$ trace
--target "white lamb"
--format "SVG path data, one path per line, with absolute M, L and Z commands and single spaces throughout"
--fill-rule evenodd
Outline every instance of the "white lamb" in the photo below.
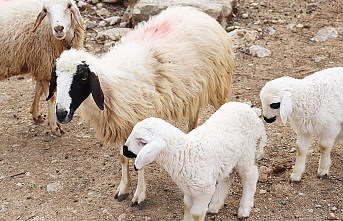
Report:
M 0 0 L 0 9 L 1 7 L 0 19 L 0 80 L 2 80 L 16 75 L 30 73 L 36 82 L 34 99 L 32 103 L 30 111 L 33 119 L 36 123 L 42 123 L 43 119 L 39 111 L 39 104 L 40 98 L 43 93 L 47 96 L 49 91 L 49 83 L 51 75 L 52 66 L 58 56 L 59 57 L 62 51 L 72 47 L 77 48 L 81 48 L 83 44 L 84 29 L 80 13 L 75 3 L 71 0 L 48 0 L 43 2 L 42 0 Z M 54 98 L 48 102 L 48 122 L 54 135 L 59 136 L 64 132 L 54 118 Z M 44 20 L 45 16 L 50 20 Z
M 297 154 L 296 160 L 290 180 L 294 182 L 300 181 L 305 168 L 305 163 L 309 148 L 314 135 L 319 136 L 319 150 L 321 154 L 317 174 L 318 177 L 328 176 L 331 163 L 330 154 L 332 147 L 343 142 L 343 132 L 342 128 L 343 124 L 343 67 L 336 67 L 323 70 L 315 73 L 302 79 L 297 79 L 290 77 L 283 77 L 267 82 L 261 91 L 260 96 L 264 118 L 267 123 L 273 123 L 279 115 L 284 124 L 289 120 L 291 126 L 298 136 L 296 142 Z
M 231 39 L 228 34 L 215 19 L 204 13 L 190 7 L 171 7 L 148 21 L 141 24 L 125 36 L 112 48 L 107 53 L 97 56 L 82 50 L 73 49 L 63 52 L 57 61 L 52 73 L 49 98 L 53 94 L 56 87 L 56 117 L 59 123 L 68 123 L 73 117 L 75 111 L 80 105 L 81 117 L 89 122 L 101 139 L 108 143 L 115 144 L 121 148 L 136 123 L 148 117 L 159 117 L 169 121 L 177 122 L 181 126 L 187 119 L 189 131 L 197 126 L 199 112 L 206 104 L 211 104 L 217 109 L 229 99 L 234 62 Z M 122 167 L 122 179 L 116 191 L 116 197 L 120 202 L 127 197 L 130 183 L 128 159 L 123 156 L 121 151 L 120 160 Z M 138 174 L 138 185 L 132 201 L 132 206 L 138 201 L 139 209 L 143 209 L 146 190 L 143 169 Z
M 227 179 L 234 168 L 239 174 L 243 188 L 238 214 L 239 218 L 248 217 L 253 205 L 258 177 L 258 170 L 254 160 L 262 155 L 267 139 L 266 134 L 262 120 L 257 115 L 247 104 L 236 102 L 230 102 L 225 104 L 219 109 L 202 125 L 187 134 L 159 118 L 148 118 L 135 125 L 123 148 L 124 155 L 128 157 L 137 157 L 134 164 L 135 169 L 139 170 L 148 164 L 154 161 L 163 166 L 184 194 L 184 220 L 204 220 L 206 212 L 218 213 L 224 202 L 229 190 Z

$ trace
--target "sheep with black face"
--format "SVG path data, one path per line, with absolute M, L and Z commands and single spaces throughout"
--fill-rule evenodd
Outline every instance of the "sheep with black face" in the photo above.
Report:
M 343 67 L 336 67 L 327 69 L 317 72 L 302 79 L 297 79 L 290 77 L 283 77 L 267 82 L 261 91 L 260 96 L 264 118 L 267 123 L 273 123 L 279 116 L 284 124 L 289 120 L 290 125 L 297 135 L 297 139 L 296 143 L 297 153 L 296 161 L 291 175 L 290 180 L 295 182 L 300 181 L 305 168 L 305 162 L 313 136 L 317 135 L 319 138 L 319 144 L 320 158 L 317 173 L 318 177 L 328 176 L 331 163 L 330 153 L 333 147 L 343 142 L 343 132 L 342 128 L 343 124 Z
M 216 110 L 229 99 L 234 62 L 231 40 L 227 32 L 212 17 L 191 7 L 171 7 L 152 18 L 147 22 L 142 23 L 132 31 L 122 37 L 120 41 L 106 53 L 101 55 L 94 55 L 83 50 L 76 50 L 72 49 L 64 52 L 56 62 L 52 75 L 50 86 L 50 98 L 56 89 L 56 103 L 55 114 L 58 121 L 62 123 L 69 123 L 78 107 L 81 111 L 81 117 L 89 121 L 100 139 L 114 145 L 122 146 L 136 123 L 147 117 L 158 117 L 175 122 L 180 126 L 187 120 L 189 131 L 197 126 L 199 111 L 208 104 L 212 104 Z M 116 197 L 120 201 L 127 197 L 130 183 L 128 159 L 123 156 L 121 151 L 120 160 L 122 167 L 122 179 L 116 191 Z M 132 200 L 133 205 L 138 201 L 139 208 L 143 208 L 146 189 L 143 170 L 138 173 L 138 184 Z

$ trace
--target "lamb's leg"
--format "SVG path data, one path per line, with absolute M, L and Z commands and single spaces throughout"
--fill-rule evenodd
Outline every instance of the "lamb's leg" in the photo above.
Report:
M 190 209 L 192 207 L 193 201 L 192 197 L 189 195 L 185 194 L 184 197 L 184 220 L 191 220 L 191 216 Z
M 144 177 L 144 168 L 143 168 L 138 171 L 138 182 L 136 190 L 133 198 L 131 204 L 131 206 L 138 204 L 138 208 L 141 210 L 144 209 L 144 208 L 146 201 L 145 202 L 146 195 L 146 185 Z
M 333 131 L 329 133 L 325 133 L 325 135 L 320 137 L 319 142 L 319 150 L 321 154 L 320 157 L 318 169 L 317 174 L 318 177 L 323 177 L 328 175 L 331 164 L 331 159 L 330 154 L 335 142 L 336 135 L 337 134 Z M 332 137 L 327 137 L 330 136 Z
M 290 181 L 293 182 L 299 182 L 305 169 L 306 158 L 307 156 L 309 147 L 311 143 L 311 135 L 307 135 L 309 134 L 305 135 L 298 135 L 296 144 L 297 152 L 296 160 L 295 165 L 293 169 L 293 171 L 290 177 Z
M 243 190 L 242 191 L 242 196 L 238 212 L 238 216 L 240 219 L 243 218 L 249 217 L 250 211 L 254 204 L 254 197 L 256 190 L 256 186 L 258 179 L 258 169 L 256 165 L 254 163 L 255 159 L 253 157 L 252 159 L 240 160 L 236 166 L 236 170 L 240 178 L 242 185 Z
M 55 95 L 50 99 L 48 101 L 48 125 L 50 126 L 51 130 L 52 133 L 57 136 L 62 136 L 63 133 L 64 135 L 64 131 L 62 129 L 60 124 L 56 122 L 56 120 L 54 116 L 55 103 L 56 95 Z M 41 81 L 41 82 L 45 96 L 47 97 L 49 93 L 49 81 Z
M 39 111 L 39 104 L 40 98 L 43 92 L 43 87 L 41 83 L 41 82 L 36 81 L 35 89 L 35 93 L 33 101 L 30 109 L 30 113 L 32 114 L 33 121 L 36 123 L 43 123 L 44 121 L 44 120 L 40 114 Z
M 129 159 L 124 156 L 122 150 L 122 148 L 119 149 L 121 149 L 120 154 L 120 161 L 122 168 L 122 174 L 121 181 L 116 191 L 115 198 L 116 199 L 120 202 L 127 198 L 129 193 L 128 194 L 128 190 L 130 186 L 129 166 Z
M 201 195 L 192 197 L 193 201 L 192 205 L 190 209 L 190 214 L 188 219 L 184 218 L 185 221 L 201 221 L 205 220 L 205 216 L 208 208 L 208 206 L 215 191 L 215 189 L 214 184 L 212 189 L 212 186 L 209 190 L 203 191 L 205 192 Z
M 214 195 L 212 197 L 209 207 L 208 212 L 213 213 L 218 213 L 220 209 L 223 205 L 228 194 L 230 183 L 225 179 L 218 181 L 218 185 L 217 183 L 216 188 Z

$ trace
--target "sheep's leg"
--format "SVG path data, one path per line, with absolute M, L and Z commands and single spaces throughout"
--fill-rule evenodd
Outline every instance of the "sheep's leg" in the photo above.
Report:
M 189 132 L 197 127 L 198 123 L 199 109 L 194 117 L 193 115 L 193 117 L 189 118 L 188 127 L 188 132 Z
M 319 164 L 317 172 L 317 177 L 323 177 L 328 175 L 331 164 L 331 159 L 330 154 L 335 142 L 335 137 L 328 137 L 329 135 L 333 136 L 336 134 L 334 133 L 325 133 L 325 137 L 323 140 L 322 136 L 319 140 L 319 150 L 321 155 L 320 156 Z
M 41 83 L 41 82 L 36 81 L 35 92 L 34 98 L 30 109 L 30 113 L 32 114 L 33 121 L 36 123 L 43 123 L 44 121 L 44 120 L 39 112 L 39 104 L 40 98 L 43 92 L 43 87 Z
M 257 167 L 254 163 L 255 159 L 253 157 L 252 159 L 246 160 L 242 160 L 237 164 L 236 169 L 241 181 L 243 190 L 242 191 L 242 196 L 239 207 L 238 213 L 238 217 L 240 218 L 244 218 L 249 217 L 250 211 L 254 204 L 254 197 L 256 190 L 256 186 L 258 179 L 258 169 Z
M 212 197 L 209 207 L 208 212 L 213 213 L 218 213 L 220 209 L 223 205 L 226 198 L 227 197 L 230 185 L 230 183 L 225 179 L 218 181 L 214 195 Z
M 116 199 L 120 202 L 127 198 L 128 196 L 128 190 L 130 186 L 129 166 L 129 159 L 124 156 L 122 152 L 122 148 L 119 149 L 121 149 L 120 156 L 120 161 L 122 168 L 122 174 L 121 181 L 116 191 L 115 198 Z
M 143 168 L 138 171 L 138 182 L 136 190 L 133 198 L 131 204 L 131 206 L 138 204 L 138 208 L 141 210 L 144 209 L 145 204 L 146 192 L 146 185 L 144 177 L 144 168 Z
M 55 102 L 56 97 L 55 95 L 50 99 L 48 101 L 48 124 L 50 127 L 53 134 L 57 136 L 63 136 L 61 135 L 65 133 L 64 132 L 61 127 L 59 123 L 57 123 L 54 116 Z M 41 81 L 41 82 L 45 96 L 48 97 L 49 91 L 49 81 Z
M 293 169 L 293 171 L 290 177 L 290 181 L 293 182 L 299 182 L 305 169 L 306 158 L 307 156 L 309 147 L 311 143 L 311 135 L 305 134 L 307 135 L 298 135 L 297 141 L 296 143 L 297 153 L 295 165 Z

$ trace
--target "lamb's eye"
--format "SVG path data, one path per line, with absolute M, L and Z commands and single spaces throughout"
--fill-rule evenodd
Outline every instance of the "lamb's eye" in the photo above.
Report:
M 276 103 L 274 103 L 270 104 L 270 108 L 275 109 L 279 109 L 280 107 L 280 102 Z

